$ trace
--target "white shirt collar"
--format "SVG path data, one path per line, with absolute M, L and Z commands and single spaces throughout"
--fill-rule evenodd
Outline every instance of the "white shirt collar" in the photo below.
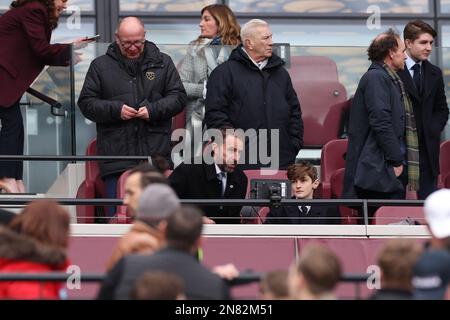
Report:
M 311 208 L 311 206 L 305 206 L 307 209 L 307 213 L 305 214 L 308 214 Z M 301 206 L 298 206 L 299 210 L 301 210 Z
M 225 178 L 227 176 L 227 172 L 222 171 L 216 163 L 214 163 L 216 172 L 216 174 L 218 174 L 222 172 L 225 174 Z
M 254 61 L 242 45 L 242 49 L 244 52 L 254 64 L 257 67 L 261 70 L 267 65 L 268 61 L 268 59 L 266 59 L 258 63 Z
M 406 66 L 409 71 L 411 71 L 411 69 L 417 62 L 421 67 L 422 61 L 416 62 L 405 52 L 405 53 L 407 57 L 407 59 L 405 61 Z

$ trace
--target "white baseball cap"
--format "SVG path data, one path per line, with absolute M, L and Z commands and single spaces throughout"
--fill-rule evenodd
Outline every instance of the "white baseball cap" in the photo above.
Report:
M 425 214 L 425 218 L 432 232 L 435 237 L 441 239 L 445 238 L 450 237 L 450 189 L 441 189 L 432 193 L 425 201 L 424 208 Z

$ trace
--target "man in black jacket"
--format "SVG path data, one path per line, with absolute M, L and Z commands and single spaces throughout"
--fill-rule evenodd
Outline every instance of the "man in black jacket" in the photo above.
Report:
M 410 21 L 405 27 L 403 34 L 405 42 L 407 58 L 405 62 L 405 68 L 398 73 L 404 83 L 407 91 L 412 100 L 417 127 L 419 143 L 420 175 L 420 181 L 418 193 L 418 198 L 423 200 L 437 188 L 437 177 L 439 173 L 439 157 L 441 133 L 447 123 L 449 112 L 446 100 L 445 91 L 445 87 L 441 70 L 436 66 L 430 63 L 428 59 L 431 53 L 434 39 L 437 35 L 436 31 L 428 24 L 420 20 Z
M 246 23 L 241 30 L 242 45 L 238 46 L 230 55 L 229 60 L 214 69 L 208 81 L 205 108 L 205 120 L 208 128 L 218 128 L 229 127 L 246 130 L 254 129 L 253 135 L 249 134 L 250 141 L 246 142 L 245 163 L 243 168 L 248 169 L 270 165 L 272 169 L 286 168 L 295 161 L 297 155 L 303 144 L 303 124 L 301 114 L 300 104 L 288 73 L 284 67 L 284 61 L 272 52 L 272 33 L 267 23 L 263 20 L 255 19 Z M 251 159 L 257 155 L 257 159 Z
M 410 151 L 405 138 L 406 104 L 409 100 L 404 90 L 404 86 L 395 71 L 400 70 L 404 67 L 405 56 L 404 51 L 405 45 L 398 35 L 391 29 L 373 39 L 368 51 L 368 55 L 372 63 L 368 70 L 360 80 L 353 102 L 350 115 L 348 139 L 348 147 L 346 155 L 346 167 L 344 181 L 343 198 L 384 199 L 402 199 L 405 195 L 405 186 L 408 179 L 405 168 L 408 151 L 408 160 Z M 410 112 L 408 113 L 411 117 L 412 108 L 409 102 Z M 408 169 L 414 168 L 408 161 Z
M 160 155 L 170 160 L 171 147 L 170 141 L 172 117 L 182 111 L 186 101 L 186 94 L 178 73 L 170 57 L 160 52 L 156 45 L 145 40 L 145 30 L 142 21 L 134 17 L 128 17 L 121 20 L 116 33 L 116 41 L 110 45 L 106 54 L 97 58 L 92 62 L 87 74 L 78 102 L 80 109 L 85 117 L 96 123 L 97 133 L 97 151 L 98 155 L 117 156 L 141 156 Z M 121 173 L 137 165 L 136 161 L 99 161 L 100 173 L 106 184 L 108 198 L 114 198 L 117 180 Z
M 99 299 L 128 299 L 137 279 L 148 271 L 163 271 L 175 274 L 184 280 L 186 299 L 210 299 L 214 300 L 229 299 L 229 292 L 228 287 L 221 278 L 210 271 L 199 262 L 194 255 L 197 251 L 202 229 L 202 214 L 193 207 L 184 207 L 168 218 L 164 233 L 167 243 L 167 247 L 151 255 L 129 255 L 120 260 L 107 276 L 103 283 L 98 296 Z
M 247 184 L 247 177 L 239 167 L 238 163 L 243 146 L 242 139 L 233 128 L 227 130 L 223 129 L 215 141 L 209 145 L 213 155 L 211 161 L 206 161 L 207 152 L 201 159 L 190 159 L 189 163 L 186 161 L 179 165 L 172 173 L 169 178 L 170 184 L 177 194 L 180 199 L 244 199 L 246 194 Z M 213 220 L 207 222 L 223 223 L 227 224 L 236 223 L 240 223 L 240 214 L 241 206 L 201 206 L 202 210 Z

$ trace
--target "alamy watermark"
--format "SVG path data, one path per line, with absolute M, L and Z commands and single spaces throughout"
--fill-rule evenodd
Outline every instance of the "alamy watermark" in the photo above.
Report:
M 229 161 L 236 161 L 237 164 L 261 165 L 268 170 L 278 170 L 280 163 L 280 134 L 279 129 L 261 129 L 257 130 L 253 129 L 244 130 L 240 129 L 226 129 L 225 139 L 230 136 L 237 137 L 238 142 L 232 139 L 231 146 L 229 141 L 224 139 L 223 131 L 218 129 L 209 129 L 201 133 L 194 133 L 192 137 L 190 130 L 182 129 L 177 129 L 172 133 L 171 140 L 178 143 L 172 148 L 171 155 L 172 160 L 176 159 L 176 155 L 182 153 L 185 164 L 200 164 L 203 162 L 207 164 L 223 164 Z M 214 144 L 221 150 L 226 149 L 225 153 L 223 152 L 214 153 L 206 151 L 202 152 L 201 156 L 193 157 L 193 145 L 204 145 L 210 141 L 210 147 Z M 227 157 L 232 153 L 239 153 L 232 157 Z M 289 145 L 290 141 L 286 141 L 286 145 Z
M 372 290 L 376 289 L 377 290 L 381 289 L 381 270 L 379 266 L 377 265 L 369 265 L 366 271 L 369 275 L 366 282 L 366 285 L 368 289 Z

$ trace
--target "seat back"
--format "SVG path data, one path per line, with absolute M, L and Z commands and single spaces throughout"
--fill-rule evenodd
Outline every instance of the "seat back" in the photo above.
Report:
M 330 183 L 331 177 L 335 171 L 341 168 L 345 168 L 345 162 L 344 155 L 347 151 L 348 139 L 339 139 L 327 142 L 324 146 L 322 150 L 321 159 L 321 170 L 320 172 L 321 180 L 322 198 L 327 199 L 331 198 L 331 187 Z
M 100 176 L 99 166 L 97 161 L 85 161 L 85 179 L 78 189 L 76 197 L 88 199 L 101 198 L 105 197 L 105 186 L 103 181 Z M 103 206 L 94 207 L 96 206 L 85 206 L 76 206 L 77 218 L 78 223 L 94 223 L 95 221 L 96 211 L 99 211 L 100 216 L 104 210 Z M 97 156 L 96 139 L 93 139 L 88 145 L 86 152 L 86 156 Z
M 338 81 L 338 71 L 337 66 L 335 61 L 327 57 L 323 56 L 291 56 L 291 66 L 288 70 L 292 78 L 301 81 Z
M 336 81 L 295 81 L 293 85 L 299 97 L 302 112 L 302 116 L 304 127 L 304 146 L 315 147 L 320 147 L 330 140 L 338 138 L 342 115 L 345 105 L 343 102 L 347 101 L 347 97 L 345 87 L 340 83 Z
M 330 179 L 331 198 L 336 199 L 340 199 L 343 189 L 343 184 L 345 172 L 345 168 L 340 168 L 333 172 Z M 358 211 L 345 206 L 338 206 L 339 211 L 341 218 L 340 224 L 358 224 Z
M 382 206 L 375 212 L 373 220 L 373 224 L 380 225 L 395 224 L 399 223 L 403 221 L 404 222 L 409 218 L 411 222 L 417 222 L 415 223 L 425 224 L 424 214 L 423 207 L 398 207 L 394 206 L 390 207 Z
M 446 177 L 450 172 L 450 140 L 446 140 L 441 143 L 440 148 L 440 152 L 439 159 L 440 169 L 441 185 L 443 188 L 444 181 Z
M 339 81 L 337 67 L 335 62 L 327 57 L 317 56 L 297 56 L 291 58 L 291 67 L 288 71 L 291 77 L 293 86 L 299 98 L 302 111 L 302 117 L 304 125 L 304 146 L 315 147 L 320 147 L 330 140 L 338 138 L 342 113 L 345 106 L 340 104 L 347 100 L 347 95 L 345 87 Z

